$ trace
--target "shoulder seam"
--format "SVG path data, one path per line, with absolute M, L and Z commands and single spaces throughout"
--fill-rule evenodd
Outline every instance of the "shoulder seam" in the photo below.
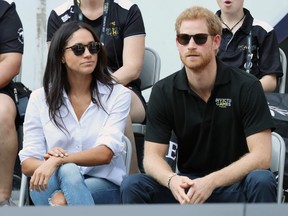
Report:
M 114 3 L 118 5 L 122 8 L 128 10 L 132 7 L 135 3 L 134 3 L 130 0 L 114 0 Z
M 273 29 L 273 27 L 269 24 L 268 23 L 261 20 L 255 19 L 253 20 L 253 24 L 251 25 L 255 26 L 259 26 L 263 28 L 266 32 L 271 32 Z
M 66 12 L 68 10 L 73 6 L 74 6 L 74 0 L 69 0 L 64 3 L 60 5 L 54 9 L 55 13 L 59 16 Z

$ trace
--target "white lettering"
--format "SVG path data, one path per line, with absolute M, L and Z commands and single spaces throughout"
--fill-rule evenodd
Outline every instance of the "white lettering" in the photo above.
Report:
M 175 160 L 177 155 L 178 144 L 174 142 L 170 141 L 169 144 L 168 152 L 167 153 L 166 158 L 171 158 L 169 159 Z

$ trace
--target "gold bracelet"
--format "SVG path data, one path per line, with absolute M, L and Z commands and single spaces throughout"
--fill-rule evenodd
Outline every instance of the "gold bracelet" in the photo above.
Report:
M 176 173 L 174 173 L 168 177 L 167 184 L 167 186 L 170 190 L 170 183 L 172 178 L 178 174 Z

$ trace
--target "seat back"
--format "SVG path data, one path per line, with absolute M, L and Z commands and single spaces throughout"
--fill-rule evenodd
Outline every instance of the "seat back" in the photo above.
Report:
M 154 49 L 147 47 L 145 49 L 144 60 L 141 73 L 139 78 L 141 79 L 141 86 L 140 86 L 142 91 L 147 89 L 151 87 L 159 80 L 160 74 L 161 64 L 161 60 L 159 55 Z M 136 123 L 132 123 L 133 132 L 136 133 L 144 135 L 145 133 L 145 129 L 146 129 L 144 124 Z
M 126 166 L 126 173 L 128 176 L 130 169 L 132 154 L 132 146 L 130 140 L 127 138 L 129 137 L 123 136 L 123 140 L 125 144 L 126 150 L 126 154 L 123 155 L 125 164 Z
M 160 57 L 157 52 L 153 49 L 146 47 L 145 49 L 144 60 L 142 70 L 140 75 L 141 83 L 141 89 L 142 91 L 147 89 L 151 87 L 159 80 L 160 74 L 161 62 Z
M 284 195 L 283 186 L 284 172 L 285 160 L 285 156 L 286 148 L 284 140 L 280 135 L 274 132 L 272 132 L 272 158 L 270 168 L 272 172 L 278 172 L 277 179 L 278 184 L 277 187 L 277 203 L 281 203 L 283 200 Z
M 282 65 L 283 75 L 280 80 L 279 93 L 285 93 L 286 84 L 286 80 L 287 66 L 287 58 L 285 52 L 280 48 L 279 47 L 280 55 L 280 60 Z

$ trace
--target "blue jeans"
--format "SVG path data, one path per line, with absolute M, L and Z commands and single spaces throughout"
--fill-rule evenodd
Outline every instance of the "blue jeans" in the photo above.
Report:
M 206 203 L 229 203 L 235 202 L 251 203 L 260 202 L 264 203 L 269 202 L 276 202 L 276 183 L 274 175 L 272 172 L 265 170 L 255 170 L 246 176 L 241 182 L 228 186 L 215 189 L 211 195 L 206 201 Z M 130 203 L 178 203 L 171 192 L 168 188 L 161 185 L 151 177 L 147 175 L 143 174 L 135 174 L 125 178 L 122 183 L 120 189 L 121 202 L 125 204 Z M 199 178 L 195 175 L 190 175 L 184 174 L 191 179 Z M 178 175 L 184 175 L 183 173 Z
M 78 166 L 72 163 L 68 163 L 63 165 L 56 170 L 49 180 L 48 185 L 48 189 L 44 191 L 37 192 L 36 190 L 30 191 L 30 195 L 34 205 L 49 205 L 49 198 L 51 198 L 55 192 L 59 191 L 63 192 L 66 199 L 67 205 L 92 205 L 100 203 L 103 204 L 116 203 L 120 203 L 120 197 L 119 186 L 105 179 L 83 175 L 80 172 Z

